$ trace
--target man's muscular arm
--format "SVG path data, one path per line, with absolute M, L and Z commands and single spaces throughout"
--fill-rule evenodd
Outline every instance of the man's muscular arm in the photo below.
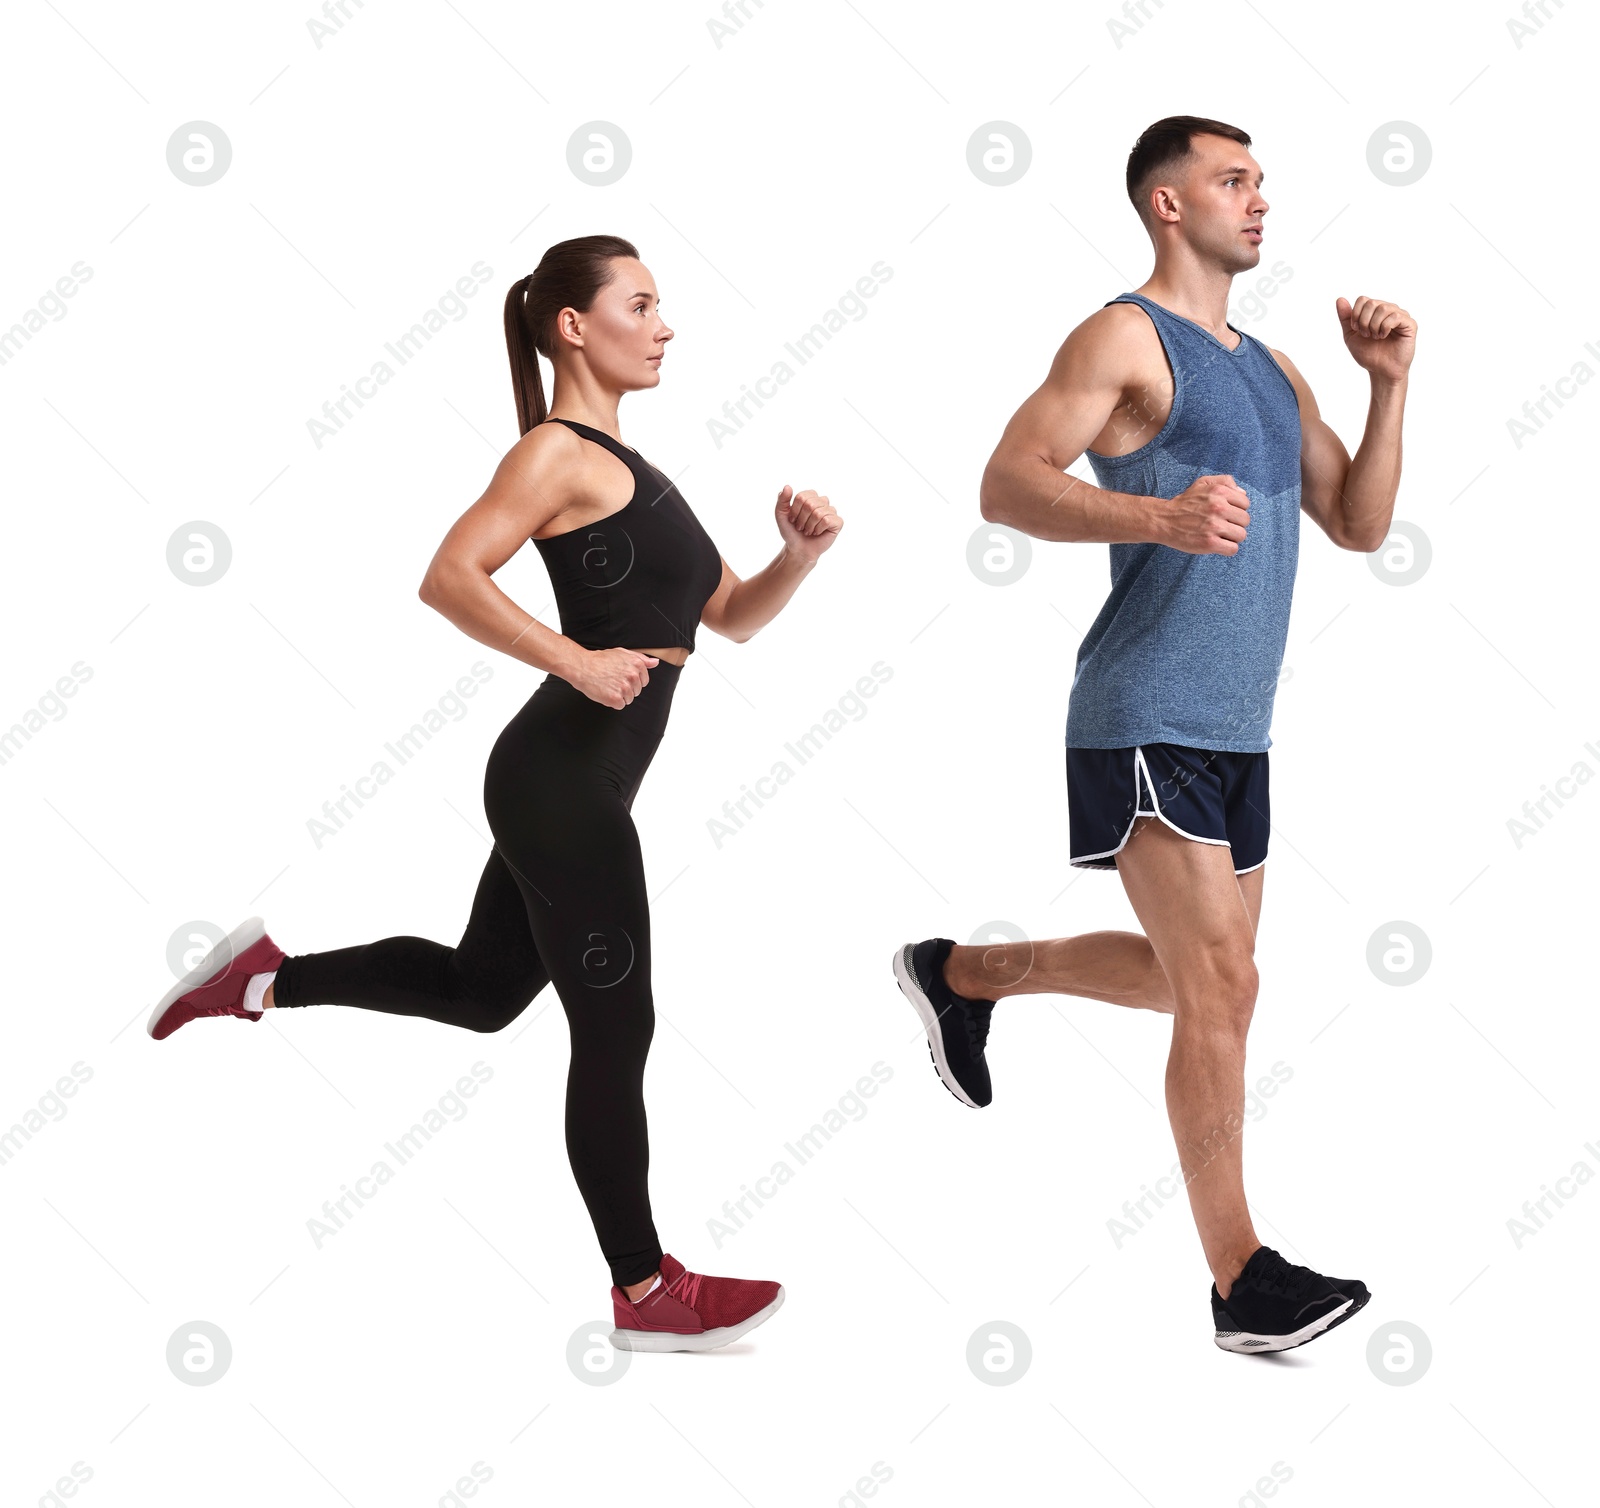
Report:
M 1340 548 L 1367 553 L 1380 549 L 1389 532 L 1401 471 L 1403 414 L 1417 325 L 1404 308 L 1361 296 L 1353 306 L 1341 298 L 1335 304 L 1348 350 L 1371 377 L 1371 394 L 1364 436 L 1352 459 L 1337 435 L 1322 419 L 1308 383 L 1286 355 L 1274 349 L 1272 353 L 1294 385 L 1301 412 L 1301 507 Z
M 1248 526 L 1248 498 L 1230 477 L 1202 477 L 1177 497 L 1169 500 L 1112 491 L 1063 474 L 1104 427 L 1138 381 L 1131 322 L 1148 318 L 1132 306 L 1112 306 L 1099 310 L 1071 332 L 1058 351 L 1045 381 L 1014 414 L 988 463 L 980 485 L 980 511 L 986 520 L 1002 523 L 1034 537 L 1053 541 L 1159 543 L 1192 553 L 1236 554 Z

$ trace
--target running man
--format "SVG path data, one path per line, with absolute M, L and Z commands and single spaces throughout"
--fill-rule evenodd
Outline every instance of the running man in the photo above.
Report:
M 1352 1316 L 1370 1297 L 1365 1285 L 1291 1264 L 1257 1238 L 1240 1172 L 1246 1038 L 1259 987 L 1254 955 L 1269 830 L 1268 731 L 1288 627 L 1302 509 L 1339 548 L 1372 553 L 1388 534 L 1401 468 L 1401 428 L 1417 322 L 1400 306 L 1364 296 L 1335 302 L 1344 345 L 1372 384 L 1365 434 L 1353 459 L 1322 418 L 1308 385 L 1289 358 L 1226 322 L 1232 279 L 1259 266 L 1267 202 L 1246 132 L 1214 120 L 1180 115 L 1157 122 L 1141 135 L 1127 161 L 1126 188 L 1155 248 L 1155 270 L 1139 290 L 1116 297 L 1070 332 L 1041 387 L 1015 412 L 989 462 L 979 491 L 982 516 L 1042 540 L 1109 543 L 1112 590 L 1079 647 L 1065 734 L 1071 864 L 1118 871 L 1143 933 L 1107 931 L 1006 946 L 958 946 L 945 937 L 904 945 L 894 956 L 894 974 L 923 1021 L 939 1078 L 967 1106 L 987 1106 L 992 1094 L 984 1053 L 994 1001 L 1010 994 L 1060 993 L 1171 1014 L 1173 1021 L 1165 1096 L 1189 1198 L 1209 1268 L 1216 1345 L 1245 1353 L 1299 1346 Z M 1098 486 L 1061 475 L 1087 452 Z

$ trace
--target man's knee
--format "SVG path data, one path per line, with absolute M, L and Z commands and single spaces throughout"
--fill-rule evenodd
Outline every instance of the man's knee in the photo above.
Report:
M 1259 975 L 1249 938 L 1217 944 L 1204 950 L 1196 964 L 1179 983 L 1176 993 L 1178 1012 L 1199 1013 L 1219 1026 L 1232 1028 L 1241 1032 L 1248 1027 L 1258 995 Z

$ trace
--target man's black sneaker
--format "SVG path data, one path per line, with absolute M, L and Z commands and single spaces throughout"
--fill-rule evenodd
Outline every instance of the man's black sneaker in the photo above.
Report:
M 1290 1263 L 1274 1250 L 1262 1245 L 1251 1255 L 1224 1301 L 1213 1282 L 1210 1296 L 1216 1331 L 1215 1342 L 1219 1348 L 1242 1353 L 1280 1351 L 1299 1346 L 1350 1318 L 1366 1304 L 1371 1294 L 1360 1281 L 1325 1277 L 1304 1266 Z
M 893 957 L 893 971 L 900 988 L 916 1009 L 926 1031 L 931 1059 L 942 1082 L 963 1103 L 976 1109 L 988 1105 L 993 1095 L 984 1053 L 994 1000 L 964 998 L 950 989 L 943 979 L 943 965 L 955 943 L 949 938 L 934 938 L 901 946 Z

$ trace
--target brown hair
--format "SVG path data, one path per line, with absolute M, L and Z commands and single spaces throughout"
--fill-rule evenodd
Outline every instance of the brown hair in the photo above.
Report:
M 1193 135 L 1213 134 L 1229 138 L 1249 148 L 1252 138 L 1241 129 L 1213 119 L 1183 115 L 1164 118 L 1152 124 L 1142 132 L 1129 155 L 1126 172 L 1127 192 L 1139 217 L 1148 224 L 1148 195 L 1158 178 L 1169 169 L 1193 156 L 1191 142 Z
M 510 286 L 504 308 L 504 324 L 520 431 L 523 435 L 546 418 L 548 411 L 538 364 L 539 353 L 552 359 L 555 318 L 564 307 L 587 311 L 615 273 L 611 263 L 615 258 L 639 258 L 635 246 L 624 238 L 608 235 L 595 235 L 562 241 L 548 248 L 533 272 Z

